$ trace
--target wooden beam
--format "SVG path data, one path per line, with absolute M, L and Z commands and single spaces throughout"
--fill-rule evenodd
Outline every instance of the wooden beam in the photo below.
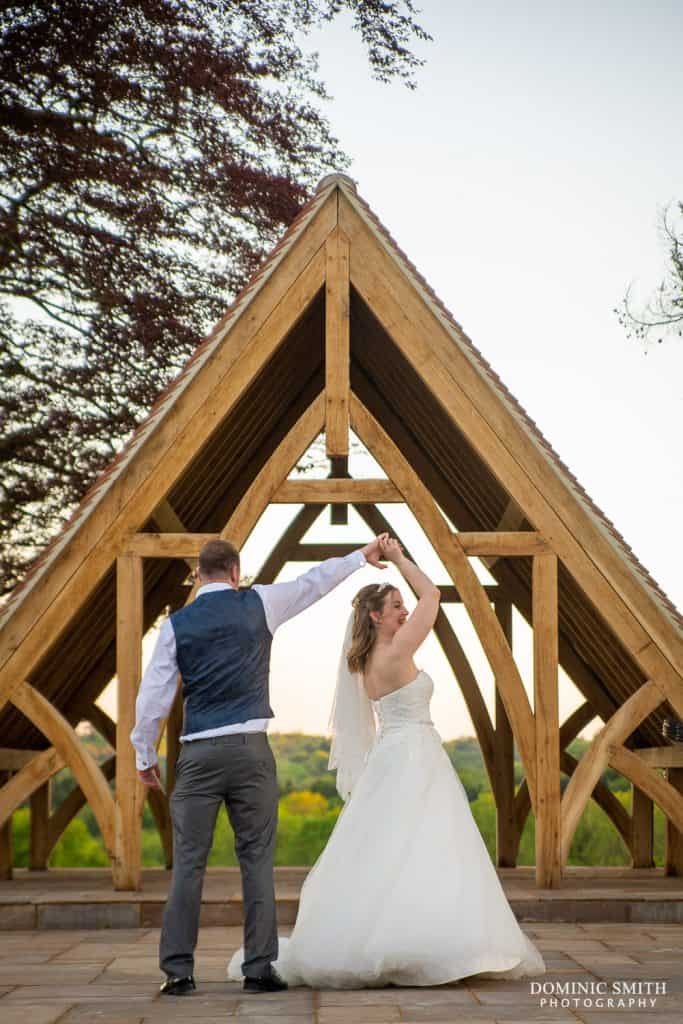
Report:
M 349 385 L 350 339 L 349 241 L 337 228 L 328 237 L 325 245 L 326 261 L 325 345 L 326 449 L 328 457 L 349 456 Z
M 29 866 L 30 870 L 47 870 L 50 850 L 48 840 L 48 825 L 50 814 L 50 779 L 48 779 L 32 793 L 30 800 L 30 833 Z
M 16 772 L 30 762 L 40 751 L 33 750 L 6 748 L 0 748 L 0 771 L 5 771 Z
M 114 885 L 117 890 L 139 890 L 141 886 L 141 815 L 145 791 L 136 771 L 135 751 L 129 736 L 135 724 L 135 705 L 141 677 L 141 661 L 143 630 L 143 579 L 141 557 L 126 553 L 117 559 L 116 649 L 117 660 L 116 785 L 116 831 L 113 870 Z
M 101 832 L 105 848 L 110 858 L 114 858 L 114 805 L 112 795 L 96 762 L 65 717 L 38 691 L 26 681 L 12 693 L 12 702 L 50 741 L 65 764 L 67 764 L 86 795 Z
M 566 864 L 575 831 L 586 804 L 602 774 L 610 762 L 610 751 L 627 739 L 640 723 L 646 717 L 662 703 L 661 691 L 652 680 L 645 683 L 621 705 L 610 719 L 594 737 L 591 745 L 582 757 L 563 794 L 561 804 L 562 835 L 561 846 L 562 863 Z M 641 766 L 646 767 L 640 759 L 633 755 Z
M 463 549 L 469 556 L 487 556 L 494 555 L 498 558 L 507 557 L 532 556 L 551 552 L 551 548 L 538 533 L 530 532 L 483 532 L 469 533 L 461 532 L 457 533 L 457 538 Z
M 633 868 L 651 868 L 655 866 L 653 851 L 654 821 L 654 805 L 652 799 L 636 785 L 632 785 L 632 813 L 631 817 L 632 827 L 631 858 Z
M 561 875 L 560 830 L 560 774 L 558 656 L 558 614 L 557 559 L 553 554 L 535 555 L 533 562 L 533 585 L 534 717 L 536 729 L 536 761 L 537 785 L 535 846 L 536 850 L 536 883 L 541 888 L 555 888 L 560 885 Z
M 496 864 L 500 867 L 515 867 L 519 840 L 514 810 L 515 785 L 514 772 L 514 737 L 503 699 L 496 684 L 495 692 L 495 783 L 492 787 L 496 806 Z M 495 614 L 512 652 L 512 604 L 508 601 L 497 600 L 494 606 Z
M 662 768 L 674 768 L 679 767 L 683 768 L 683 744 L 649 748 L 637 748 L 633 752 L 647 764 L 653 767 Z
M 329 478 L 346 479 L 350 478 L 350 474 L 348 470 L 348 456 L 330 457 L 330 471 L 328 475 Z M 334 503 L 330 505 L 330 525 L 348 525 L 348 505 Z
M 319 504 L 360 502 L 365 503 L 400 503 L 404 500 L 395 486 L 389 480 L 379 479 L 327 479 L 320 480 L 287 480 L 282 483 L 271 499 L 273 503 L 288 503 L 293 504 L 302 503 Z
M 533 804 L 535 797 L 536 764 L 534 722 L 528 698 L 518 669 L 487 597 L 462 547 L 446 522 L 426 487 L 380 425 L 352 391 L 351 400 L 351 420 L 354 431 L 394 482 L 432 544 L 461 594 L 464 603 L 495 676 L 500 682 L 506 706 L 527 776 Z
M 16 808 L 29 799 L 32 793 L 48 779 L 62 769 L 65 764 L 64 760 L 53 746 L 46 750 L 36 754 L 32 760 L 11 776 L 0 789 L 0 828 L 7 822 Z
M 50 562 L 49 573 L 41 577 L 39 585 L 25 589 L 7 617 L 0 634 L 0 707 L 59 637 L 72 618 L 107 573 L 131 534 L 138 533 L 188 464 L 230 412 L 325 284 L 325 240 L 337 222 L 337 196 L 331 193 L 315 211 L 304 232 L 290 242 L 274 273 L 263 275 L 225 319 L 213 329 L 212 341 L 229 336 L 229 341 L 214 348 L 209 359 L 196 360 L 184 387 L 178 389 L 170 412 L 158 415 L 151 431 L 127 457 L 125 471 L 121 471 L 78 530 L 77 542 L 63 546 Z
M 133 557 L 176 558 L 188 559 L 197 557 L 203 546 L 209 541 L 219 537 L 219 533 L 207 534 L 175 533 L 162 534 L 156 533 L 138 533 L 131 538 L 126 549 L 126 554 Z

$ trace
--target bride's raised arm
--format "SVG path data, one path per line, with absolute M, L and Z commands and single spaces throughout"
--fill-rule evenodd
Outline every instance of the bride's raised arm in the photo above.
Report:
M 416 594 L 418 598 L 417 606 L 401 628 L 397 631 L 392 640 L 391 645 L 393 652 L 400 657 L 411 657 L 426 638 L 433 626 L 439 609 L 440 591 L 423 571 L 405 556 L 398 541 L 392 538 L 380 542 L 380 549 L 385 560 L 393 562 Z

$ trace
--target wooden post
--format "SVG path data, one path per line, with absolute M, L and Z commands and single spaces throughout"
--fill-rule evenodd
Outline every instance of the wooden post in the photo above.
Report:
M 349 446 L 350 318 L 349 272 L 349 240 L 338 230 L 334 230 L 328 238 L 325 246 L 326 254 L 325 388 L 326 449 L 328 457 L 348 456 Z
M 141 660 L 143 625 L 143 582 L 141 557 L 125 554 L 117 558 L 117 683 L 116 764 L 115 852 L 113 870 L 114 885 L 117 890 L 139 890 L 141 885 L 141 809 L 144 796 L 143 787 L 137 776 L 134 750 L 129 736 L 135 722 L 135 703 L 141 675 Z
M 13 857 L 12 834 L 12 815 L 0 826 L 0 880 L 11 880 L 13 876 Z M 10 777 L 10 773 L 5 771 L 0 771 L 0 788 L 6 784 Z
M 30 799 L 30 838 L 29 869 L 34 870 L 46 870 L 48 866 L 49 848 L 48 836 L 49 832 L 50 802 L 50 795 L 51 783 L 49 779 L 35 790 Z
M 350 476 L 348 469 L 348 456 L 335 456 L 330 459 L 330 473 L 327 475 L 332 478 L 349 478 Z M 330 525 L 348 525 L 348 504 L 330 504 Z
M 518 847 L 516 819 L 514 811 L 514 741 L 512 729 L 498 685 L 495 687 L 495 726 L 494 769 L 495 777 L 494 794 L 496 805 L 496 864 L 501 867 L 515 867 Z M 512 651 L 512 604 L 508 601 L 496 601 L 493 608 Z
M 654 805 L 652 799 L 634 784 L 632 788 L 632 817 L 631 866 L 635 868 L 654 868 L 653 849 L 653 811 Z
M 683 834 L 667 816 L 666 823 L 665 854 L 665 875 L 683 876 Z M 667 780 L 679 793 L 683 793 L 683 768 L 679 767 L 665 768 Z
M 534 556 L 532 604 L 534 667 L 534 714 L 536 733 L 536 883 L 541 888 L 557 888 L 561 882 L 560 819 L 560 753 L 558 685 L 558 605 L 557 558 L 552 553 Z

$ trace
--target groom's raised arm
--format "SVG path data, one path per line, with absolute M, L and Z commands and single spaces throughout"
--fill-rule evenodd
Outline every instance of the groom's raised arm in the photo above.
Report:
M 331 591 L 352 573 L 368 563 L 380 568 L 386 568 L 380 561 L 379 537 L 369 544 L 342 558 L 337 557 L 328 559 L 292 581 L 273 584 L 255 584 L 253 588 L 259 595 L 263 603 L 267 624 L 271 635 L 282 624 L 301 612 Z

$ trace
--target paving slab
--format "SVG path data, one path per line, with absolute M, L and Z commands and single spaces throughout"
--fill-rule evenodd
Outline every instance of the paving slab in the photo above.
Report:
M 183 1000 L 159 997 L 158 988 L 162 976 L 157 967 L 158 929 L 128 929 L 92 932 L 81 929 L 55 932 L 15 931 L 0 935 L 0 1023 L 5 1024 L 143 1024 L 215 1024 L 219 1021 L 241 1021 L 248 1024 L 369 1024 L 399 1021 L 403 1024 L 492 1024 L 529 1024 L 607 1021 L 614 1024 L 623 1017 L 631 1024 L 669 1024 L 669 1020 L 683 1021 L 683 925 L 644 930 L 638 925 L 621 927 L 558 923 L 524 928 L 543 948 L 548 970 L 541 979 L 499 980 L 472 977 L 446 986 L 377 989 L 312 991 L 303 987 L 272 995 L 246 995 L 239 984 L 226 981 L 225 966 L 242 939 L 241 927 L 211 927 L 201 930 L 196 967 L 199 990 Z M 539 994 L 531 989 L 531 980 L 562 984 L 579 981 L 667 981 L 667 995 L 659 997 L 655 1010 L 643 1012 L 541 1005 Z

